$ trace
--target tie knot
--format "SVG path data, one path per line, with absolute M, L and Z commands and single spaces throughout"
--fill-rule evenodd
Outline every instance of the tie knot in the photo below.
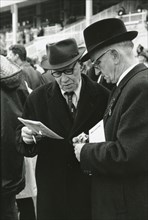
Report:
M 72 97 L 74 94 L 73 90 L 72 92 L 65 92 L 65 95 L 70 96 Z
M 74 92 L 65 92 L 66 97 L 67 95 L 68 101 L 68 102 L 72 102 L 72 98 L 74 94 Z

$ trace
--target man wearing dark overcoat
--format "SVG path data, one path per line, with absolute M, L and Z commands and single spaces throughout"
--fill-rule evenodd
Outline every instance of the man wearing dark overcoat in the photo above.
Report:
M 88 133 L 88 130 L 98 122 L 102 118 L 106 108 L 109 94 L 105 88 L 89 79 L 86 75 L 81 74 L 82 67 L 80 59 L 86 48 L 82 47 L 78 48 L 76 41 L 73 39 L 66 39 L 47 46 L 47 53 L 49 57 L 49 67 L 52 71 L 55 81 L 40 87 L 32 92 L 28 98 L 24 109 L 23 118 L 38 121 L 40 121 L 63 138 L 64 139 L 57 139 L 44 136 L 36 133 L 25 126 L 21 125 L 18 129 L 17 133 L 18 151 L 25 156 L 30 157 L 37 155 L 36 174 L 37 188 L 38 192 L 37 197 L 37 220 L 91 220 L 90 185 L 90 177 L 82 172 L 74 153 L 74 148 L 72 144 L 72 138 L 82 132 Z M 36 138 L 36 143 L 33 142 Z
M 148 219 L 148 68 L 143 64 L 139 64 L 133 52 L 133 44 L 132 40 L 137 36 L 137 31 L 127 31 L 125 26 L 121 19 L 111 18 L 99 21 L 91 25 L 84 30 L 84 37 L 88 53 L 82 59 L 83 61 L 90 58 L 94 65 L 101 73 L 108 83 L 116 83 L 116 87 L 112 92 L 107 109 L 105 113 L 102 128 L 100 123 L 100 133 L 104 134 L 105 138 L 99 137 L 97 141 L 93 140 L 90 134 L 89 138 L 91 143 L 81 143 L 78 137 L 74 137 L 75 153 L 77 158 L 81 164 L 81 168 L 87 173 L 92 174 L 92 220 L 144 220 Z M 93 141 L 98 143 L 92 143 Z

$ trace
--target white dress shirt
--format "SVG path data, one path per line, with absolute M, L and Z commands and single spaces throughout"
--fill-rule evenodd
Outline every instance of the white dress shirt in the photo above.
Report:
M 137 63 L 131 66 L 122 73 L 119 78 L 116 84 L 118 86 L 121 81 L 130 71 L 131 70 L 139 63 Z
M 75 107 L 77 108 L 78 100 L 79 102 L 80 93 L 82 85 L 82 79 L 81 79 L 77 89 L 74 91 L 73 90 L 74 94 L 72 98 L 72 101 Z M 61 88 L 61 92 L 64 97 L 66 100 L 67 102 L 67 96 L 65 94 L 65 90 L 64 92 Z

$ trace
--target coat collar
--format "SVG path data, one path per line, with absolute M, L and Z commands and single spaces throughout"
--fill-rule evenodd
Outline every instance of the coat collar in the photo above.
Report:
M 94 110 L 97 97 L 97 94 L 95 88 L 91 86 L 92 82 L 88 79 L 88 77 L 82 75 L 82 86 L 80 94 L 80 97 L 77 108 L 77 112 L 76 117 L 74 123 L 71 116 L 65 99 L 61 93 L 60 89 L 56 81 L 52 84 L 52 87 L 47 88 L 48 104 L 50 106 L 50 110 L 52 113 L 53 117 L 55 117 L 57 122 L 58 122 L 60 133 L 62 130 L 62 134 L 58 134 L 62 136 L 65 138 L 69 138 L 80 131 L 82 127 Z
M 107 108 L 104 115 L 104 124 L 105 124 L 108 117 L 111 116 L 113 109 L 114 108 L 117 101 L 124 87 L 125 87 L 129 80 L 131 80 L 135 75 L 144 70 L 148 68 L 143 64 L 137 64 L 125 77 L 121 80 L 117 88 L 116 86 L 113 91 L 111 93 L 110 97 L 109 101 L 110 100 Z

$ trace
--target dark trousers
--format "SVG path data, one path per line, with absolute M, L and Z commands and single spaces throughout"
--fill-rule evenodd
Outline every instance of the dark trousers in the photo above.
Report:
M 13 195 L 9 194 L 10 195 L 2 195 L 1 200 L 1 215 L 0 219 L 3 220 L 18 220 L 18 214 L 16 200 L 14 193 Z
M 29 198 L 17 199 L 17 203 L 19 214 L 20 212 L 19 216 L 19 220 L 36 220 L 35 211 L 34 202 L 33 204 L 33 200 L 30 196 Z

